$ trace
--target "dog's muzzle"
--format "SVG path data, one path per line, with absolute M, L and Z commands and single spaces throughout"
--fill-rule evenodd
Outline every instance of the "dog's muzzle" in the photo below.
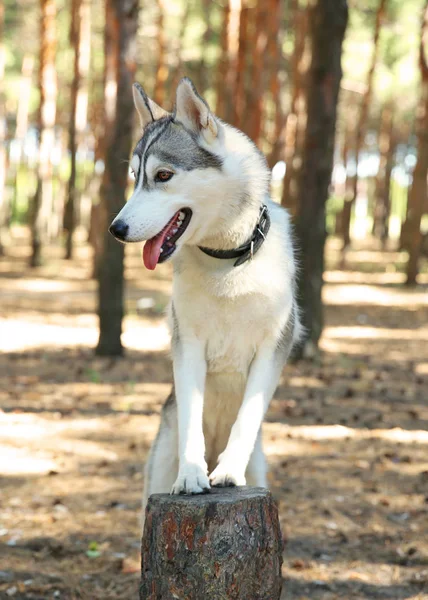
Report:
M 128 234 L 129 227 L 125 222 L 121 220 L 117 220 L 112 223 L 109 229 L 109 231 L 114 237 L 120 241 L 124 242 L 126 240 L 127 232 Z

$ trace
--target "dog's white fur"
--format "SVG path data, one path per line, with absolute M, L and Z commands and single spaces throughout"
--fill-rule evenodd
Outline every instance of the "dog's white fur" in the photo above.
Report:
M 176 403 L 173 399 L 164 407 L 160 428 L 147 464 L 144 504 L 149 494 L 170 491 L 174 493 L 201 493 L 212 485 L 267 485 L 265 460 L 262 449 L 261 430 L 262 421 L 279 380 L 282 368 L 294 342 L 298 340 L 301 331 L 294 294 L 295 264 L 287 212 L 267 197 L 269 174 L 264 159 L 245 135 L 214 117 L 188 80 L 183 80 L 178 87 L 175 119 L 197 134 L 199 145 L 222 159 L 222 168 L 178 169 L 168 184 L 144 190 L 140 179 L 132 196 L 115 220 L 123 220 L 129 227 L 126 241 L 142 241 L 156 235 L 180 208 L 189 207 L 193 212 L 191 222 L 178 243 L 172 259 L 174 268 L 172 301 L 169 311 L 169 321 L 173 337 L 172 350 Z M 238 267 L 233 266 L 233 260 L 221 260 L 205 255 L 197 245 L 219 249 L 234 248 L 250 239 L 263 203 L 267 204 L 271 220 L 271 228 L 264 243 L 253 259 Z M 150 122 L 154 113 L 161 116 L 167 114 L 146 97 L 144 102 L 138 93 L 134 96 L 143 126 Z M 149 187 L 157 170 L 164 165 L 155 153 L 147 157 L 146 170 Z M 145 156 L 134 156 L 130 164 L 137 173 Z M 283 348 L 282 340 L 288 336 L 289 340 Z

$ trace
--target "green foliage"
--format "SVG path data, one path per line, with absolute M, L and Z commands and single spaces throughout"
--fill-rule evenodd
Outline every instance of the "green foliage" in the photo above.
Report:
M 384 102 L 392 99 L 404 120 L 414 113 L 419 77 L 417 61 L 420 21 L 423 0 L 388 0 L 387 12 L 381 31 L 379 64 L 376 69 L 376 78 L 371 113 L 378 115 Z M 167 4 L 164 25 L 170 83 L 178 66 L 179 53 L 184 66 L 184 72 L 191 76 L 200 87 L 207 88 L 206 96 L 211 103 L 215 101 L 214 87 L 222 24 L 222 7 L 221 3 L 198 0 L 170 0 Z M 34 87 L 31 98 L 31 113 L 36 110 L 39 98 L 36 82 L 38 56 L 39 18 L 40 9 L 38 0 L 5 0 L 5 35 L 7 84 L 6 89 L 9 119 L 13 121 L 16 110 L 22 61 L 25 55 L 30 54 L 35 58 Z M 375 18 L 379 0 L 350 0 L 349 24 L 343 54 L 344 80 L 362 84 L 365 80 L 373 49 L 372 41 Z M 58 123 L 64 127 L 68 126 L 68 111 L 73 60 L 73 51 L 69 44 L 70 2 L 57 0 L 57 52 L 56 61 L 58 77 Z M 138 77 L 149 93 L 153 92 L 156 73 L 158 3 L 152 0 L 144 3 L 140 12 L 140 26 L 138 40 Z M 104 18 L 104 4 L 102 0 L 92 0 L 92 19 L 90 109 L 91 114 L 102 100 L 102 87 L 104 56 L 103 26 Z M 283 42 L 283 57 L 291 57 L 295 36 L 290 23 L 290 7 L 287 1 L 287 9 L 284 13 Z M 181 27 L 187 11 L 187 25 L 183 32 Z M 169 89 L 168 104 L 170 109 L 173 99 Z M 283 61 L 283 68 L 287 73 L 289 61 Z M 360 98 L 356 94 L 352 102 L 358 102 Z M 201 60 L 204 66 L 204 73 L 200 71 Z M 286 94 L 290 91 L 287 85 Z
M 377 132 L 381 112 L 386 103 L 393 104 L 396 133 L 402 142 L 406 140 L 412 127 L 419 93 L 418 53 L 419 49 L 421 16 L 424 0 L 387 0 L 387 8 L 380 35 L 379 59 L 376 68 L 373 94 L 370 105 L 369 128 L 373 139 L 370 148 L 373 153 L 377 152 Z M 220 52 L 220 40 L 223 23 L 223 2 L 211 2 L 207 0 L 169 0 L 165 3 L 164 26 L 165 51 L 168 70 L 166 108 L 171 108 L 174 100 L 172 87 L 181 63 L 181 70 L 195 81 L 211 105 L 215 106 L 217 69 Z M 34 123 L 39 97 L 37 78 L 39 46 L 40 0 L 5 0 L 6 104 L 9 129 L 13 136 L 19 94 L 22 63 L 25 55 L 34 56 L 33 86 L 31 96 L 30 123 Z M 380 0 L 349 0 L 349 21 L 342 60 L 343 70 L 343 86 L 347 91 L 342 93 L 338 119 L 338 139 L 342 139 L 344 127 L 355 118 L 373 53 L 373 36 L 376 14 Z M 70 89 L 73 67 L 73 51 L 69 39 L 71 1 L 56 0 L 57 16 L 57 45 L 56 62 L 58 81 L 57 130 L 62 131 L 65 141 L 69 118 Z M 89 92 L 89 118 L 91 131 L 98 138 L 102 124 L 105 0 L 92 0 L 91 62 Z M 157 69 L 159 1 L 148 0 L 141 5 L 137 48 L 137 78 L 144 86 L 149 95 L 153 94 Z M 29 203 L 35 189 L 34 165 L 21 164 L 15 171 L 13 166 L 7 180 L 12 193 L 13 221 L 26 222 Z M 286 82 L 282 91 L 281 106 L 289 106 L 292 82 L 287 79 L 296 36 L 291 0 L 286 0 L 280 26 L 282 45 L 281 80 Z M 393 180 L 391 191 L 393 217 L 404 217 L 408 189 Z M 64 151 L 61 164 L 55 167 L 55 190 L 63 194 L 69 174 L 70 160 Z M 93 171 L 92 157 L 80 159 L 78 163 L 77 188 L 80 193 L 84 190 Z M 343 199 L 332 196 L 327 205 L 327 228 L 333 232 L 336 215 L 342 209 Z M 266 132 L 272 132 L 276 104 L 268 95 L 265 108 Z M 271 141 L 261 140 L 261 149 L 269 150 Z M 300 11 L 308 5 L 307 0 L 299 0 Z
M 392 101 L 397 112 L 397 120 L 413 117 L 418 96 L 417 89 L 419 81 L 418 55 L 419 49 L 421 16 L 424 0 L 388 0 L 386 14 L 383 21 L 380 36 L 379 60 L 376 67 L 374 89 L 370 110 L 372 115 L 379 115 L 385 102 Z M 380 0 L 367 0 L 361 2 L 354 0 L 350 3 L 349 24 L 344 49 L 343 62 L 344 78 L 364 85 L 373 53 L 373 37 L 376 13 Z M 360 98 L 356 97 L 353 101 L 358 102 Z
M 91 541 L 88 546 L 88 550 L 86 552 L 86 556 L 89 558 L 97 558 L 101 556 L 101 552 L 99 549 L 99 544 L 95 541 Z

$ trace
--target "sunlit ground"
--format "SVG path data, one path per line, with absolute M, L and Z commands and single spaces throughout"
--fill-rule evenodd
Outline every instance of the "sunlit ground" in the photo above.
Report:
M 0 413 L 0 598 L 125 598 L 137 596 L 139 560 L 139 513 L 142 485 L 142 466 L 157 427 L 159 410 L 170 388 L 169 337 L 162 317 L 170 289 L 170 271 L 167 265 L 151 274 L 143 269 L 137 248 L 127 256 L 127 313 L 123 341 L 129 352 L 120 360 L 94 358 L 91 350 L 97 339 L 95 283 L 87 278 L 91 270 L 89 249 L 81 244 L 73 262 L 62 261 L 60 248 L 47 249 L 47 265 L 31 272 L 25 266 L 29 250 L 25 230 L 17 229 L 7 257 L 0 260 L 0 401 L 4 411 Z M 346 270 L 338 270 L 337 244 L 330 243 L 324 295 L 327 306 L 327 320 L 320 360 L 287 366 L 263 433 L 270 466 L 270 485 L 278 501 L 283 532 L 287 541 L 284 558 L 284 599 L 428 599 L 428 278 L 424 271 L 420 287 L 410 290 L 402 287 L 404 259 L 401 253 L 384 253 L 369 244 L 349 254 Z

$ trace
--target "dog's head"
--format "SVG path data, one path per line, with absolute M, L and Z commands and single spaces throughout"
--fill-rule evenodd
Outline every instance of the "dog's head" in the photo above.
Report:
M 143 135 L 134 149 L 130 165 L 135 177 L 135 188 L 131 197 L 112 223 L 109 231 L 122 242 L 138 242 L 147 240 L 144 250 L 144 262 L 147 268 L 154 269 L 158 263 L 165 261 L 178 251 L 183 244 L 199 244 L 221 217 L 221 198 L 226 195 L 226 187 L 230 182 L 224 173 L 223 166 L 225 152 L 224 125 L 213 115 L 204 99 L 199 96 L 190 80 L 185 77 L 177 88 L 175 112 L 170 114 L 149 99 L 140 85 L 134 84 L 134 99 L 143 129 Z

